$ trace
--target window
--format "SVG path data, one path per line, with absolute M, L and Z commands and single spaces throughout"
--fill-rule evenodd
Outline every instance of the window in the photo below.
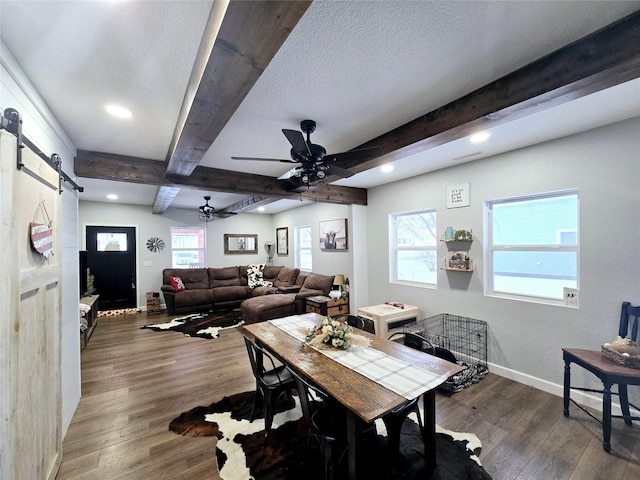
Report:
M 562 301 L 563 296 L 563 287 L 578 288 L 578 255 L 579 239 L 578 216 L 578 190 L 566 191 L 493 201 L 486 203 L 488 217 L 488 249 L 487 270 L 489 277 L 487 285 L 488 294 L 510 295 Z
M 398 213 L 389 215 L 390 233 L 390 282 L 429 286 L 435 286 L 437 281 L 437 249 L 436 214 L 435 209 L 410 212 Z
M 295 259 L 295 267 L 303 271 L 312 271 L 312 234 L 310 226 L 299 226 L 294 228 L 294 237 Z
M 127 252 L 128 238 L 127 233 L 111 233 L 97 232 L 96 235 L 97 246 L 96 251 L 100 252 L 113 251 L 120 251 Z
M 171 227 L 172 268 L 197 268 L 206 266 L 205 251 L 205 229 L 198 227 L 183 227 L 175 228 Z

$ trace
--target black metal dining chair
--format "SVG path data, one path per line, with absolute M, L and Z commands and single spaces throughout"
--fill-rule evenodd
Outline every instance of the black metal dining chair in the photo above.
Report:
M 388 440 L 389 464 L 390 469 L 393 469 L 399 453 L 401 429 L 404 422 L 411 413 L 415 413 L 417 418 L 421 434 L 424 442 L 424 430 L 418 403 L 419 397 L 400 406 L 383 416 L 382 419 L 387 430 Z M 426 339 L 420 335 L 409 332 L 396 332 L 387 339 L 394 341 L 402 338 L 402 342 L 405 346 L 431 354 L 434 350 L 433 345 Z
M 373 321 L 369 319 L 354 315 L 350 314 L 343 314 L 335 317 L 336 320 L 341 321 L 346 321 L 347 324 L 353 327 L 370 333 L 375 334 L 375 327 Z
M 263 401 L 265 422 L 265 443 L 266 443 L 272 426 L 276 402 L 281 395 L 286 392 L 292 400 L 291 390 L 295 388 L 295 382 L 289 369 L 282 365 L 276 367 L 275 363 L 270 354 L 248 337 L 244 336 L 245 343 L 250 361 L 253 373 L 256 380 L 256 390 L 250 416 L 250 422 L 254 421 L 255 415 L 256 405 L 258 401 L 258 397 L 261 396 Z M 265 358 L 269 363 L 270 369 L 265 368 Z
M 340 462 L 348 448 L 346 411 L 344 407 L 319 388 L 299 375 L 295 371 L 288 369 L 296 384 L 300 399 L 303 416 L 310 428 L 307 443 L 308 452 L 311 438 L 315 438 L 320 449 L 324 466 L 325 480 L 331 480 L 335 478 L 341 478 L 338 472 Z M 375 423 L 371 423 L 362 430 L 363 438 L 374 437 L 377 446 L 377 435 Z

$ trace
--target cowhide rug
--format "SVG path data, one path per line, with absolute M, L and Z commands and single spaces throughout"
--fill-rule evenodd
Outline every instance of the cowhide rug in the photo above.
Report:
M 308 428 L 302 417 L 297 396 L 292 403 L 283 395 L 279 401 L 268 443 L 264 446 L 263 413 L 258 405 L 256 419 L 252 423 L 248 422 L 254 393 L 246 392 L 227 397 L 207 407 L 198 407 L 182 414 L 170 423 L 169 430 L 179 434 L 193 436 L 214 436 L 218 437 L 216 453 L 220 477 L 224 480 L 314 480 L 323 478 L 323 466 L 316 442 L 312 441 L 307 449 Z M 398 478 L 406 479 L 457 480 L 491 480 L 490 475 L 483 469 L 477 457 L 480 451 L 481 445 L 476 435 L 453 432 L 437 427 L 437 469 L 429 476 L 424 470 L 423 445 L 417 424 L 409 418 L 404 424 L 401 440 L 401 457 L 398 464 Z M 385 465 L 386 431 L 382 422 L 377 420 L 378 441 L 363 446 L 366 470 L 364 477 L 371 480 L 384 479 Z M 338 479 L 344 478 L 344 474 L 339 474 Z
M 220 330 L 235 328 L 243 324 L 240 311 L 235 311 L 220 313 L 219 312 L 199 313 L 191 314 L 180 317 L 173 318 L 170 322 L 145 325 L 139 328 L 145 328 L 157 331 L 173 331 L 180 332 L 187 336 L 211 339 L 218 338 Z

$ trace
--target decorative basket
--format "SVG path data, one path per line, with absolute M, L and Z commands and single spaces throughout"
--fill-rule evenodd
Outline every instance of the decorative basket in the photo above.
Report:
M 618 364 L 628 368 L 640 369 L 640 357 L 636 356 L 629 356 L 623 355 L 617 352 L 607 349 L 604 345 L 600 347 L 603 356 L 610 359 Z

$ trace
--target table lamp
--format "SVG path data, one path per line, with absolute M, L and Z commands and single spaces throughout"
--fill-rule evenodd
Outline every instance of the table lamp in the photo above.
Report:
M 343 286 L 345 283 L 345 276 L 342 274 L 337 274 L 339 275 L 335 275 L 333 285 L 338 287 L 330 292 L 329 291 L 329 296 L 335 299 L 342 297 L 342 290 Z

